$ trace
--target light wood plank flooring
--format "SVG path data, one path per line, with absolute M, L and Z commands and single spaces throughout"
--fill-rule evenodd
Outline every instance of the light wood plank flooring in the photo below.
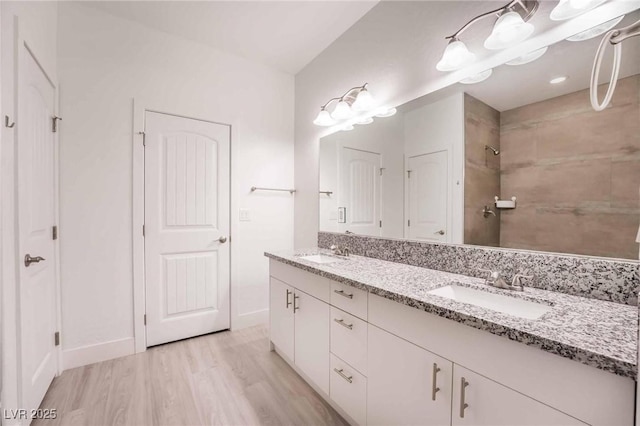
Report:
M 58 419 L 33 421 L 34 426 L 75 425 L 324 425 L 346 425 L 345 421 L 277 355 L 268 349 L 268 332 L 264 325 L 232 332 L 221 332 L 151 348 L 144 353 L 68 370 L 55 379 L 40 407 L 58 409 Z

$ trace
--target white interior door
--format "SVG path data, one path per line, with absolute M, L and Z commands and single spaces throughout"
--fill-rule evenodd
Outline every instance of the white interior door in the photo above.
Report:
M 447 150 L 418 156 L 409 157 L 407 174 L 408 184 L 408 238 L 444 242 L 448 241 L 447 219 L 448 191 L 448 183 Z
M 348 231 L 360 234 L 377 236 L 381 235 L 380 195 L 381 187 L 380 182 L 381 154 L 343 147 L 341 154 L 341 161 L 339 185 L 339 199 L 338 204 L 340 209 L 344 209 L 340 215 L 338 228 L 340 232 Z
M 229 328 L 230 322 L 230 245 L 228 241 L 230 226 L 230 126 L 153 112 L 145 113 L 145 262 L 146 284 L 147 347 Z
M 20 46 L 19 56 L 18 89 L 17 149 L 18 155 L 18 223 L 20 263 L 19 267 L 20 343 L 20 369 L 22 388 L 22 407 L 29 410 L 38 408 L 57 370 L 57 354 L 54 337 L 56 326 L 56 262 L 52 229 L 55 219 L 55 139 L 52 127 L 55 102 L 55 89 L 26 46 Z M 27 262 L 27 256 L 33 258 L 33 262 Z

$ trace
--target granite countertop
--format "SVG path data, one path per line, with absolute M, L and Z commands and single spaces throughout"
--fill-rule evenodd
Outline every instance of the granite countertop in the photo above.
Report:
M 527 287 L 522 293 L 490 287 L 481 279 L 354 255 L 342 261 L 339 257 L 335 263 L 321 264 L 301 259 L 300 256 L 315 254 L 333 255 L 330 250 L 314 249 L 272 253 L 266 251 L 265 256 L 307 271 L 440 316 L 498 335 L 619 375 L 636 379 L 637 371 L 638 307 L 569 295 Z M 455 284 L 550 305 L 552 309 L 536 320 L 526 319 L 431 294 L 427 292 L 451 284 Z

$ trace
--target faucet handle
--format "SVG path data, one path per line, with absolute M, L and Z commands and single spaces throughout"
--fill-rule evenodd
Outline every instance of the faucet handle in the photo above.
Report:
M 524 287 L 521 280 L 524 279 L 531 279 L 535 277 L 532 275 L 524 275 L 528 273 L 528 271 L 523 272 L 525 273 L 516 273 L 513 278 L 512 282 L 512 286 L 514 287 L 518 287 L 522 288 Z
M 478 271 L 486 272 L 488 275 L 485 279 L 487 283 L 492 283 L 499 279 L 501 274 L 499 271 L 494 271 L 487 269 L 481 268 L 477 268 Z

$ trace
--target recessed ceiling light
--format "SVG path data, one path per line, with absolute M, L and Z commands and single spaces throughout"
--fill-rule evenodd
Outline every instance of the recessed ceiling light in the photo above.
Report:
M 552 84 L 559 84 L 567 80 L 568 77 L 566 76 L 561 76 L 554 78 L 549 81 Z
M 538 59 L 545 54 L 549 47 L 545 47 L 540 49 L 527 53 L 513 60 L 506 63 L 506 65 L 515 66 L 519 65 L 523 65 L 534 61 Z
M 590 39 L 598 36 L 608 31 L 614 27 L 623 19 L 625 15 L 616 18 L 599 25 L 592 28 L 579 33 L 566 39 L 566 40 L 571 41 L 582 41 Z
M 460 83 L 465 84 L 475 84 L 484 81 L 490 77 L 492 73 L 492 69 L 489 69 L 472 76 L 471 76 L 460 81 Z

